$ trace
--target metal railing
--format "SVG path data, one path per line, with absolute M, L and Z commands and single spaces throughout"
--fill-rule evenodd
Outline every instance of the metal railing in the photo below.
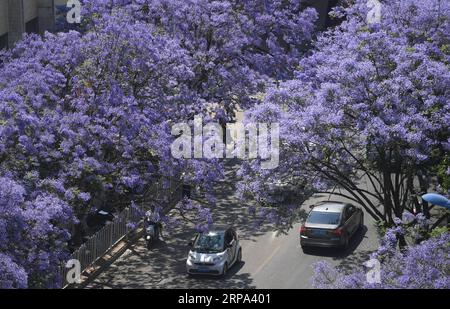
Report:
M 62 281 L 62 288 L 71 283 L 67 281 L 67 274 L 71 270 L 65 266 L 68 260 L 77 260 L 80 264 L 80 269 L 81 273 L 88 268 L 104 255 L 120 241 L 136 230 L 139 222 L 141 222 L 145 213 L 149 208 L 145 202 L 140 205 L 128 206 L 114 218 L 112 222 L 108 223 L 92 236 L 76 250 L 70 256 L 66 262 L 60 268 L 60 274 Z M 166 183 L 162 183 L 166 180 L 162 180 L 155 183 L 152 189 L 154 193 L 154 197 L 153 202 L 160 202 L 164 209 L 168 209 L 182 199 L 182 183 L 171 180 Z

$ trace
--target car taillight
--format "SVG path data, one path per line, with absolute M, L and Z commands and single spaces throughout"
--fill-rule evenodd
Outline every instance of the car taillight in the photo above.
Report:
M 333 230 L 333 234 L 337 236 L 341 236 L 343 233 L 343 229 L 341 228 L 336 228 L 338 229 Z
M 306 225 L 302 225 L 300 228 L 300 234 L 305 234 L 307 230 L 305 226 Z

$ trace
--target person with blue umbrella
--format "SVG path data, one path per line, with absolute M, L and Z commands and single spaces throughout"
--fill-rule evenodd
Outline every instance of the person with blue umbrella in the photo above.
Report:
M 429 193 L 422 195 L 422 199 L 427 202 L 434 205 L 444 207 L 448 209 L 450 209 L 450 200 L 448 199 L 444 196 L 436 193 Z
M 428 193 L 421 196 L 423 200 L 431 204 L 449 209 L 450 209 L 450 200 L 444 196 L 436 193 Z M 433 225 L 432 229 L 442 222 L 444 218 L 448 217 L 448 213 L 442 217 Z M 447 225 L 449 225 L 448 219 L 447 221 Z

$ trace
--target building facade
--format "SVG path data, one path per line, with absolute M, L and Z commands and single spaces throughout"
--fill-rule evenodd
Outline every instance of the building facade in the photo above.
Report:
M 55 0 L 0 0 L 0 49 L 10 47 L 22 37 L 23 33 L 42 33 L 47 30 L 52 31 L 55 25 Z

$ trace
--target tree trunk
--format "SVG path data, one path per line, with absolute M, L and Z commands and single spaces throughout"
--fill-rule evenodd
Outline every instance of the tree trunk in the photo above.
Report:
M 400 251 L 403 252 L 405 251 L 407 247 L 407 243 L 405 238 L 404 235 L 398 234 L 397 233 L 397 237 Z
M 420 191 L 420 195 L 427 193 L 429 186 L 429 182 L 428 178 L 426 174 L 419 173 L 418 177 L 419 181 Z M 430 219 L 430 217 L 429 206 L 427 202 L 423 200 L 422 203 L 422 211 L 426 218 L 429 219 Z
M 391 178 L 390 180 L 391 175 L 389 171 L 385 171 L 383 172 L 384 192 L 383 191 L 384 199 L 384 205 L 386 216 L 386 222 L 390 225 L 394 224 L 393 223 L 393 215 L 392 217 L 393 211 L 393 206 L 391 196 L 392 189 L 392 185 Z

